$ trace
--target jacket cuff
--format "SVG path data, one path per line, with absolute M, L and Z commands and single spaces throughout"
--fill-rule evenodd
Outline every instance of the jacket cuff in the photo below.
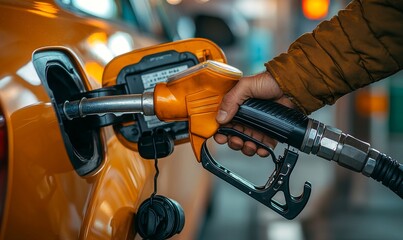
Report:
M 266 69 L 273 77 L 278 84 L 284 95 L 288 96 L 291 101 L 305 114 L 309 114 L 317 110 L 326 104 L 312 95 L 306 82 L 304 82 L 298 74 L 292 69 L 294 64 L 293 59 L 288 57 L 287 54 L 282 54 L 265 64 Z M 309 76 L 306 77 L 309 79 Z

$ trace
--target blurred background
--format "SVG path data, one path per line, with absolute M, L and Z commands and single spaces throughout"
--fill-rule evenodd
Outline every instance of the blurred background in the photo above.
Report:
M 311 199 L 302 214 L 292 221 L 285 220 L 266 207 L 224 182 L 213 177 L 210 205 L 205 210 L 204 224 L 200 225 L 197 236 L 198 240 L 219 239 L 291 239 L 295 240 L 310 239 L 403 239 L 403 206 L 401 199 L 380 184 L 361 175 L 343 169 L 336 164 L 302 153 L 292 176 L 291 185 L 294 195 L 300 194 L 305 181 L 310 181 L 313 187 Z M 121 0 L 109 0 L 95 1 L 61 0 L 64 4 L 68 4 L 83 13 L 125 24 L 151 38 L 157 43 L 196 37 L 210 38 L 223 49 L 230 64 L 240 69 L 247 75 L 264 71 L 264 63 L 285 50 L 300 35 L 311 30 L 321 21 L 329 19 L 350 2 L 345 0 Z M 333 106 L 326 107 L 314 113 L 311 117 L 338 128 L 360 139 L 370 142 L 372 146 L 402 162 L 403 156 L 403 112 L 400 106 L 403 96 L 403 73 L 398 73 L 393 76 L 342 98 Z M 273 170 L 273 165 L 270 159 L 250 158 L 230 150 L 225 146 L 217 146 L 216 157 L 223 164 L 243 177 L 257 184 L 263 185 Z M 276 153 L 280 156 L 285 146 L 277 146 Z M 119 54 L 125 50 L 118 49 Z M 120 48 L 126 46 L 119 43 Z

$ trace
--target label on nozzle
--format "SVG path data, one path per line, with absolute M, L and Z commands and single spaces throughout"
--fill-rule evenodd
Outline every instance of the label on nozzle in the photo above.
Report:
M 158 71 L 141 75 L 141 79 L 143 83 L 144 88 L 144 92 L 150 92 L 154 91 L 154 89 L 155 85 L 161 82 L 166 82 L 168 78 L 185 70 L 188 69 L 188 65 L 182 65 L 174 67 Z M 144 118 L 146 122 L 148 128 L 152 128 L 160 126 L 164 124 L 166 124 L 165 123 L 161 121 L 155 116 L 144 116 Z
M 204 62 L 187 69 L 175 75 L 174 75 L 168 79 L 168 82 L 172 82 L 179 79 L 183 78 L 204 68 L 207 68 L 218 73 L 234 78 L 238 78 L 242 77 L 243 73 L 238 69 L 234 67 L 224 63 L 216 61 L 210 60 L 208 60 Z
M 166 82 L 169 77 L 173 75 L 188 69 L 188 66 L 184 65 L 183 65 L 172 68 L 170 68 L 151 73 L 145 74 L 141 76 L 141 78 L 143 82 L 144 88 L 146 91 L 154 88 L 156 84 L 162 82 Z

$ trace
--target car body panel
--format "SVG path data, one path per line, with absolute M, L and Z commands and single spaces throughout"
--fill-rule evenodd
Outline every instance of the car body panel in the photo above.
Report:
M 25 239 L 37 236 L 43 239 L 122 239 L 133 238 L 135 234 L 132 224 L 134 215 L 141 202 L 151 194 L 154 174 L 154 162 L 141 159 L 139 155 L 123 146 L 117 139 L 111 127 L 106 127 L 101 130 L 104 157 L 101 166 L 88 176 L 81 177 L 74 170 L 64 147 L 57 116 L 54 107 L 33 66 L 31 58 L 34 52 L 45 47 L 55 46 L 65 48 L 81 68 L 87 90 L 100 87 L 101 73 L 106 63 L 97 53 L 97 46 L 93 45 L 94 36 L 105 42 L 114 34 L 122 32 L 131 35 L 134 49 L 157 43 L 156 41 L 142 36 L 131 29 L 98 19 L 81 16 L 64 10 L 52 1 L 3 1 L 0 5 L 0 106 L 7 121 L 9 162 L 6 200 L 1 229 L 1 239 Z M 189 143 L 179 146 L 172 156 L 165 160 L 161 168 L 168 168 L 161 177 L 159 192 L 175 198 L 178 202 L 183 203 L 187 219 L 185 229 L 177 239 L 192 239 L 198 227 L 208 195 L 198 194 L 207 192 L 210 179 L 193 157 Z M 191 177 L 193 183 L 189 183 L 183 176 Z M 178 175 L 179 171 L 185 172 L 184 176 Z M 169 164 L 175 158 L 175 165 Z

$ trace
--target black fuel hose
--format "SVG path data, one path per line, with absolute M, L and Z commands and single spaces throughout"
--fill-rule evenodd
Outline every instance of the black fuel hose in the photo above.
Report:
M 389 188 L 403 199 L 403 164 L 400 164 L 399 162 L 384 154 L 381 154 L 380 157 L 376 163 L 373 173 L 370 176 L 374 179 L 380 182 L 384 185 Z

